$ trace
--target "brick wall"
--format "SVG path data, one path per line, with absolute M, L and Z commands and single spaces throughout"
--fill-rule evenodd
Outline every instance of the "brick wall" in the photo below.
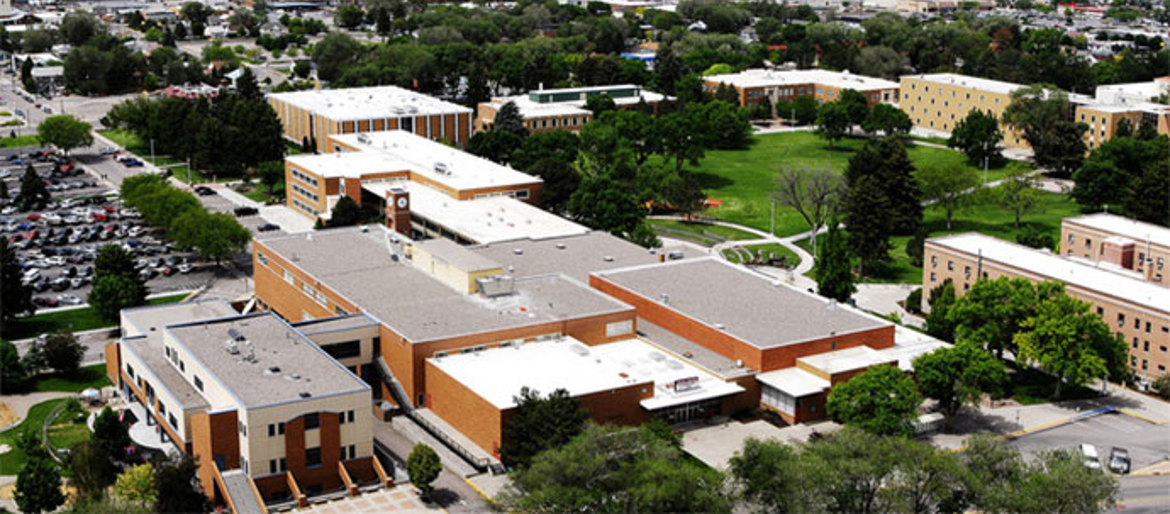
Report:
M 214 413 L 202 412 L 192 415 L 190 420 L 192 435 L 191 453 L 198 459 L 199 468 L 198 476 L 205 494 L 209 497 L 214 497 L 214 470 L 216 466 L 216 456 L 222 456 L 224 470 L 239 468 L 239 445 L 236 410 L 226 412 Z

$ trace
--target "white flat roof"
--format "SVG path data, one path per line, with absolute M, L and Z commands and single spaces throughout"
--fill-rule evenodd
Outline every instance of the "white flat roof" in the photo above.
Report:
M 707 82 L 722 83 L 741 88 L 769 87 L 812 83 L 845 89 L 851 89 L 862 91 L 897 89 L 899 84 L 892 81 L 849 73 L 817 69 L 805 70 L 780 71 L 760 69 L 749 69 L 738 73 L 708 76 L 702 79 Z
M 1147 241 L 1158 245 L 1170 247 L 1170 228 L 1143 222 L 1112 214 L 1100 213 L 1064 219 L 1063 222 L 1100 230 L 1127 237 L 1137 243 L 1143 243 Z
M 1156 80 L 1147 82 L 1120 84 L 1102 85 L 1097 87 L 1095 91 L 1095 97 L 1102 101 L 1111 102 L 1121 101 L 1123 99 L 1138 99 L 1148 101 L 1158 97 L 1170 89 L 1170 82 Z
M 935 74 L 927 74 L 903 76 L 902 79 L 917 79 L 942 84 L 973 88 L 973 89 L 995 93 L 1004 94 L 1010 94 L 1016 90 L 1026 86 L 1007 82 L 963 75 L 951 73 L 937 73 Z
M 508 102 L 516 103 L 522 117 L 526 119 L 545 117 L 580 115 L 590 115 L 591 111 L 586 108 L 586 100 L 574 100 L 558 102 L 539 103 L 530 99 L 528 94 L 494 98 L 488 104 L 498 109 Z M 611 97 L 615 105 L 622 106 L 636 105 L 644 99 L 648 103 L 657 103 L 663 101 L 667 96 L 658 93 L 642 90 L 639 96 L 629 97 Z M 617 86 L 603 86 L 591 88 L 575 88 L 571 90 L 558 90 L 561 91 L 575 91 L 608 90 Z M 537 91 L 547 93 L 556 92 L 553 90 Z
M 589 232 L 588 228 L 519 200 L 505 196 L 499 196 L 461 201 L 426 185 L 406 181 L 364 182 L 362 188 L 383 198 L 390 188 L 402 188 L 410 193 L 411 212 L 429 220 L 480 244 L 487 244 L 526 238 L 540 239 L 584 234 Z
M 831 384 L 827 380 L 797 367 L 789 367 L 760 374 L 755 377 L 759 382 L 779 390 L 795 398 L 807 396 L 820 393 L 830 388 Z
M 1097 267 L 1090 263 L 1074 260 L 977 233 L 965 233 L 928 239 L 927 244 L 964 252 L 972 256 L 982 255 L 985 259 L 1020 269 L 1042 280 L 1056 280 L 1088 290 L 1107 295 L 1162 312 L 1170 312 L 1170 289 L 1141 279 Z
M 410 170 L 413 166 L 405 161 L 380 152 L 336 152 L 324 154 L 300 154 L 286 157 L 286 161 L 310 171 L 324 178 L 354 178 L 368 174 Z
M 797 360 L 831 375 L 869 367 L 875 365 L 890 362 L 893 358 L 867 346 L 860 346 L 798 358 Z
M 270 97 L 312 112 L 333 120 L 363 120 L 457 113 L 471 113 L 472 109 L 426 95 L 394 86 L 372 87 L 325 90 L 312 90 L 271 94 Z
M 557 389 L 564 389 L 575 397 L 640 384 L 653 385 L 654 398 L 642 401 L 644 408 L 653 409 L 741 392 L 743 387 L 722 381 L 637 339 L 632 339 L 590 347 L 570 337 L 562 337 L 556 340 L 520 344 L 510 348 L 496 348 L 477 352 L 457 354 L 426 360 L 500 410 L 515 407 L 514 399 L 525 386 L 546 395 Z M 697 377 L 696 387 L 676 394 L 664 385 Z
M 412 174 L 416 174 L 458 190 L 514 186 L 541 183 L 541 179 L 448 146 L 406 131 L 393 130 L 367 133 L 332 135 L 331 139 L 357 149 L 362 153 L 378 153 L 391 159 L 400 160 L 408 164 Z

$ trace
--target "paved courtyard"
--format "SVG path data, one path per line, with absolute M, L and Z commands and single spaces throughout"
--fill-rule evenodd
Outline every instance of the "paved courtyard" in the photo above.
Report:
M 391 513 L 422 512 L 437 512 L 442 511 L 441 507 L 433 503 L 425 503 L 411 485 L 400 485 L 389 489 L 381 489 L 377 491 L 366 493 L 354 498 L 344 498 L 318 504 L 312 504 L 307 508 L 294 511 L 306 514 Z
M 711 467 L 722 470 L 727 470 L 729 461 L 743 446 L 745 441 L 751 438 L 766 440 L 776 440 L 792 444 L 807 441 L 810 435 L 816 432 L 829 433 L 840 429 L 840 425 L 827 421 L 795 425 L 781 428 L 761 419 L 757 419 L 745 422 L 731 420 L 713 425 L 697 424 L 687 427 L 683 435 L 683 449 Z

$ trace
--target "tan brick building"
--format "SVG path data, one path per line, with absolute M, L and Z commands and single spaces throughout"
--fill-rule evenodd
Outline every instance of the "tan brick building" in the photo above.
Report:
M 331 152 L 328 142 L 331 135 L 394 130 L 404 130 L 435 141 L 442 141 L 459 146 L 466 145 L 473 132 L 472 109 L 394 86 L 373 87 L 330 90 L 316 90 L 269 94 L 267 99 L 283 125 L 285 138 L 304 147 L 307 151 Z
M 1078 256 L 1068 257 L 1033 249 L 980 234 L 967 233 L 928 239 L 925 244 L 923 289 L 929 291 L 949 279 L 954 282 L 956 294 L 963 296 L 979 278 L 994 279 L 1005 276 L 1023 278 L 1036 282 L 1055 281 L 1064 283 L 1069 294 L 1090 304 L 1092 309 L 1129 345 L 1130 369 L 1139 376 L 1151 380 L 1165 373 L 1170 365 L 1170 289 L 1147 281 L 1139 273 L 1104 263 L 1096 263 Z
M 1063 255 L 1081 258 L 1099 264 L 1112 265 L 1135 272 L 1147 280 L 1170 288 L 1170 269 L 1165 268 L 1170 258 L 1170 229 L 1160 226 L 1106 213 L 1088 215 L 1063 219 L 1060 243 Z
M 843 72 L 816 69 L 784 71 L 759 69 L 750 69 L 738 73 L 703 77 L 704 89 L 712 94 L 722 86 L 733 87 L 738 95 L 740 105 L 744 107 L 754 106 L 766 98 L 774 105 L 780 101 L 792 100 L 799 97 L 812 97 L 819 103 L 838 100 L 842 92 L 848 89 L 859 91 L 868 98 L 870 105 L 881 103 L 894 104 L 899 102 L 899 84 L 891 81 Z
M 477 110 L 476 131 L 488 130 L 493 126 L 496 114 L 506 103 L 511 102 L 516 105 L 530 134 L 560 130 L 577 132 L 594 117 L 592 112 L 586 108 L 588 98 L 605 94 L 611 98 L 618 109 L 635 109 L 643 105 L 656 113 L 659 103 L 666 99 L 665 95 L 644 90 L 641 86 L 629 84 L 530 91 L 527 95 L 494 98 L 488 102 L 480 103 Z

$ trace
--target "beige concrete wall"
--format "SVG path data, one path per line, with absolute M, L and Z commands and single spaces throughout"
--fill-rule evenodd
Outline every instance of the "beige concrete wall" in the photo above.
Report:
M 247 429 L 247 436 L 240 434 L 240 454 L 249 464 L 249 475 L 256 477 L 269 475 L 269 461 L 287 457 L 286 439 L 278 431 L 272 436 L 268 436 L 268 426 L 280 423 L 287 423 L 296 418 L 316 412 L 341 414 L 350 411 L 354 411 L 354 422 L 339 424 L 340 446 L 355 445 L 356 458 L 373 456 L 373 420 L 371 409 L 372 396 L 369 390 L 330 397 L 317 398 L 258 408 L 243 409 L 239 413 L 239 419 Z M 305 430 L 303 448 L 310 448 L 322 445 L 320 430 Z
M 161 402 L 165 407 L 166 413 L 174 415 L 176 423 L 171 426 L 181 438 L 180 446 L 189 441 L 191 435 L 189 421 L 187 417 L 188 413 L 184 412 L 183 405 L 171 391 L 165 387 L 163 383 L 135 352 L 126 345 L 121 345 L 121 372 L 127 377 L 131 376 L 126 367 L 132 367 L 134 371 L 133 384 L 145 393 L 146 389 L 145 384 L 149 382 L 151 389 L 155 392 L 156 404 L 148 406 L 157 418 L 165 418 L 168 425 L 171 425 L 170 420 L 164 416 L 160 416 L 157 403 Z
M 960 85 L 943 84 L 915 77 L 901 77 L 900 107 L 909 116 L 915 128 L 951 133 L 956 124 L 963 120 L 971 110 L 976 109 L 993 114 L 1002 120 L 1003 113 L 1012 100 L 1008 94 L 986 91 Z M 1004 134 L 1003 146 L 1010 148 L 1029 148 L 1022 135 L 1014 131 L 1008 126 L 1001 123 L 1001 129 Z

